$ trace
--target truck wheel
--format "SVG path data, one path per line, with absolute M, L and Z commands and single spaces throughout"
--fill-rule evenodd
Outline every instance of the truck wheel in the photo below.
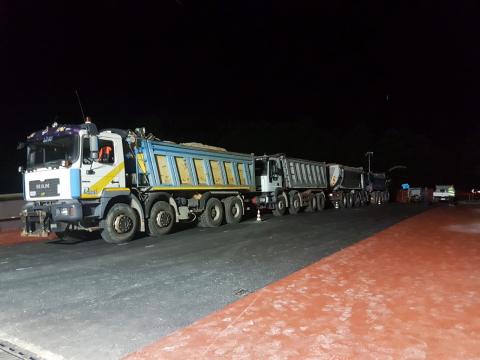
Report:
M 233 196 L 227 198 L 224 203 L 225 211 L 225 219 L 227 224 L 233 224 L 238 223 L 241 221 L 243 213 L 243 206 L 242 201 L 237 197 Z
M 275 208 L 272 212 L 274 216 L 281 216 L 285 215 L 286 210 L 286 206 L 285 197 L 283 196 L 277 196 L 277 201 L 275 205 Z
M 217 227 L 221 225 L 224 217 L 224 209 L 222 204 L 220 200 L 212 197 L 207 201 L 204 212 L 199 216 L 199 226 L 204 227 Z
M 308 205 L 305 210 L 307 212 L 313 212 L 317 211 L 317 198 L 313 193 L 313 195 L 310 200 L 309 199 Z
M 351 193 L 347 193 L 346 195 L 347 203 L 348 204 L 346 204 L 348 208 L 352 208 L 353 206 L 353 194 Z
M 290 197 L 290 205 L 288 209 L 289 210 L 289 214 L 293 215 L 298 214 L 301 208 L 301 200 L 299 194 L 295 192 Z
M 355 192 L 354 195 L 354 207 L 360 207 L 362 205 L 361 196 L 359 192 Z
M 340 197 L 339 204 L 340 208 L 346 208 L 347 206 L 348 201 L 347 198 L 347 194 L 346 194 L 342 192 L 340 193 Z
M 364 206 L 368 205 L 369 201 L 368 202 L 369 197 L 368 193 L 364 191 L 362 193 L 362 206 Z
M 171 205 L 164 201 L 157 201 L 153 206 L 150 212 L 148 223 L 149 232 L 151 236 L 160 236 L 169 233 L 173 227 L 175 220 L 175 216 L 174 211 Z
M 325 195 L 324 193 L 320 193 L 316 195 L 317 201 L 317 210 L 320 211 L 324 210 L 326 206 L 326 200 Z
M 128 204 L 118 203 L 112 206 L 109 211 L 104 222 L 105 224 L 101 234 L 102 238 L 108 243 L 116 244 L 120 244 L 128 242 L 132 240 L 137 232 L 138 224 L 138 218 L 135 212 Z

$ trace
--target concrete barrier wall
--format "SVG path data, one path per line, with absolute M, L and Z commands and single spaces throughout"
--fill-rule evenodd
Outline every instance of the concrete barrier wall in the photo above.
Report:
M 19 219 L 19 214 L 23 205 L 25 204 L 22 194 L 0 194 L 0 231 L 16 230 L 21 228 L 21 222 Z

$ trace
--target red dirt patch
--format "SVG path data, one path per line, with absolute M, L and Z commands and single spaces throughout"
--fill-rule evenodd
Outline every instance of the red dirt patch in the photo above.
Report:
M 42 242 L 51 240 L 56 239 L 56 236 L 53 234 L 46 238 L 32 237 L 22 237 L 20 234 L 21 230 L 12 230 L 0 232 L 0 246 L 6 246 L 13 245 L 30 242 Z

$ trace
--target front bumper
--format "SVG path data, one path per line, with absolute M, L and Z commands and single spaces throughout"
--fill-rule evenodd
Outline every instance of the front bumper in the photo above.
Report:
M 22 236 L 45 237 L 52 231 L 59 232 L 64 232 L 68 225 L 77 223 L 81 220 L 83 215 L 82 210 L 82 205 L 76 200 L 65 201 L 52 203 L 45 203 L 31 202 L 26 204 L 22 210 L 21 214 L 21 218 L 23 225 Z

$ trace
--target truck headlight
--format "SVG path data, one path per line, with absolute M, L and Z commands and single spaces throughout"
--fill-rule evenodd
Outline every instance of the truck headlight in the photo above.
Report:
M 70 214 L 70 210 L 71 208 L 64 207 L 60 209 L 60 214 L 64 216 L 69 216 Z

